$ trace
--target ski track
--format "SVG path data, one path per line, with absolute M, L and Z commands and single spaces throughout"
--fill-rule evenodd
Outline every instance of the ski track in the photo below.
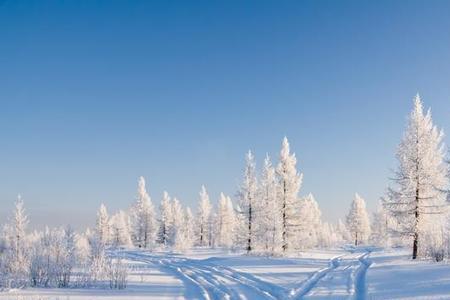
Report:
M 317 271 L 311 275 L 307 279 L 300 283 L 300 287 L 292 289 L 291 290 L 288 296 L 291 299 L 300 299 L 311 291 L 322 278 L 333 270 L 340 266 L 340 261 L 342 256 L 338 256 L 333 258 L 329 262 L 329 266 L 325 268 L 321 269 Z
M 244 276 L 230 268 L 209 264 L 205 264 L 200 261 L 184 258 L 169 257 L 161 259 L 148 254 L 138 254 L 131 252 L 126 253 L 132 259 L 150 263 L 157 264 L 171 273 L 178 277 L 187 285 L 195 285 L 193 286 L 187 286 L 187 289 L 200 291 L 204 300 L 227 299 L 255 299 L 255 295 L 260 299 L 282 299 L 273 295 L 273 288 L 270 283 L 266 283 L 250 276 Z
M 362 300 L 366 299 L 367 295 L 366 275 L 367 273 L 368 268 L 370 267 L 372 263 L 368 258 L 369 254 L 370 256 L 370 251 L 365 254 L 359 258 L 360 265 L 356 272 L 355 281 L 354 280 L 355 292 L 355 297 L 353 297 L 357 300 Z
M 328 266 L 313 273 L 297 287 L 287 290 L 276 285 L 259 279 L 251 274 L 240 272 L 228 267 L 218 265 L 202 260 L 198 260 L 179 257 L 173 255 L 162 257 L 148 253 L 138 253 L 129 251 L 124 252 L 130 259 L 158 265 L 181 280 L 186 285 L 186 298 L 195 299 L 214 300 L 225 299 L 229 300 L 236 299 L 255 299 L 256 295 L 260 299 L 301 299 L 309 294 L 313 294 L 316 286 L 324 277 L 335 272 L 341 272 L 348 273 L 347 293 L 356 300 L 363 300 L 367 298 L 366 275 L 367 271 L 371 264 L 369 259 L 370 251 L 362 253 L 350 253 L 334 257 L 329 260 Z
M 325 277 L 330 275 L 336 272 L 337 273 L 341 272 L 345 274 L 348 273 L 347 282 L 347 293 L 356 300 L 362 300 L 366 299 L 367 294 L 365 278 L 367 271 L 371 264 L 368 258 L 370 251 L 360 254 L 351 252 L 351 253 L 335 257 L 330 260 L 328 267 L 319 270 L 311 275 L 304 281 L 299 284 L 299 287 L 291 289 L 291 290 L 288 296 L 289 299 L 301 299 L 308 295 L 314 294 L 314 290 L 319 282 Z

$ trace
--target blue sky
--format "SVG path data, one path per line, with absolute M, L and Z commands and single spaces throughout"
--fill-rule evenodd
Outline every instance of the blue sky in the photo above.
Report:
M 436 124 L 450 133 L 450 3 L 446 1 L 103 1 L 7 1 L 0 1 L 0 223 L 4 223 L 18 192 L 23 195 L 33 226 L 71 224 L 78 227 L 93 223 L 97 208 L 103 201 L 111 211 L 126 208 L 134 201 L 138 176 L 145 175 L 153 202 L 159 203 L 164 189 L 195 209 L 200 185 L 205 184 L 214 203 L 221 191 L 233 195 L 240 180 L 246 151 L 253 149 L 260 167 L 266 151 L 276 160 L 283 136 L 287 135 L 297 156 L 299 170 L 305 174 L 301 194 L 313 192 L 326 219 L 333 221 L 344 216 L 355 192 L 365 197 L 370 209 L 374 208 L 388 181 L 390 170 L 395 167 L 394 154 L 415 94 L 420 91 L 426 107 L 431 106 Z

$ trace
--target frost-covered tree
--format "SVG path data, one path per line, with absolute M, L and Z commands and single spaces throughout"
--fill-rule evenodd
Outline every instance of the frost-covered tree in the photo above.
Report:
M 257 190 L 256 169 L 255 164 L 254 157 L 251 151 L 248 151 L 246 158 L 246 165 L 244 171 L 244 178 L 239 190 L 239 206 L 241 210 L 242 218 L 244 223 L 245 231 L 241 233 L 245 236 L 246 244 L 245 248 L 247 252 L 251 251 L 255 248 L 256 238 L 257 229 L 255 220 L 255 216 L 258 209 L 257 200 Z
M 372 215 L 371 231 L 371 235 L 370 239 L 372 244 L 383 247 L 389 246 L 389 224 L 390 226 L 389 216 L 381 202 L 377 208 L 377 209 Z
M 130 232 L 129 216 L 122 210 L 115 214 L 111 218 L 111 244 L 115 247 L 127 247 L 132 244 Z
M 64 229 L 59 228 L 51 229 L 47 227 L 43 233 L 37 233 L 31 252 L 30 275 L 30 281 L 32 286 L 54 287 L 68 287 L 71 279 L 72 271 L 76 263 L 76 253 L 75 234 L 71 226 Z
M 110 224 L 109 216 L 105 205 L 102 203 L 97 213 L 96 226 L 96 233 L 98 237 L 98 241 L 104 245 L 108 244 L 110 240 L 110 235 L 111 231 Z
M 89 242 L 90 232 L 89 227 L 84 233 L 80 233 L 76 235 L 75 244 L 76 254 L 77 260 L 79 264 L 87 264 L 87 263 L 89 256 L 90 247 Z
M 212 207 L 209 198 L 209 196 L 206 190 L 205 186 L 201 186 L 200 197 L 198 208 L 198 213 L 197 220 L 198 224 L 197 228 L 198 232 L 198 245 L 203 246 L 210 245 L 210 241 L 209 239 L 210 235 L 211 223 L 211 211 Z
M 174 198 L 171 204 L 171 223 L 169 237 L 170 245 L 175 249 L 180 251 L 186 249 L 187 247 L 185 243 L 185 239 L 184 232 L 185 228 L 184 225 L 184 212 L 183 208 L 177 198 Z
M 350 209 L 346 218 L 347 228 L 350 233 L 355 246 L 361 244 L 366 243 L 370 235 L 370 223 L 364 199 L 356 193 Z
M 320 230 L 320 235 L 318 241 L 317 246 L 324 248 L 328 248 L 334 246 L 336 246 L 340 241 L 340 237 L 339 237 L 335 227 L 332 224 L 325 222 L 321 225 Z
M 92 235 L 89 239 L 90 250 L 88 262 L 88 273 L 89 277 L 86 283 L 90 285 L 95 285 L 99 282 L 106 280 L 108 276 L 108 260 L 105 249 L 105 245 L 100 241 L 96 235 Z
M 221 247 L 229 248 L 233 245 L 235 228 L 234 227 L 236 222 L 235 219 L 235 214 L 234 210 L 233 205 L 230 198 L 221 193 L 218 205 L 216 220 L 216 237 L 217 245 Z
M 71 226 L 67 226 L 63 231 L 62 247 L 63 257 L 61 261 L 61 271 L 59 275 L 58 282 L 58 287 L 68 287 L 71 279 L 72 271 L 75 266 L 77 262 L 76 236 L 75 232 Z
M 436 226 L 441 226 L 447 210 L 446 200 L 448 192 L 448 166 L 445 161 L 445 154 L 443 140 L 443 132 L 436 127 L 433 123 L 430 109 L 425 115 L 420 97 L 416 95 L 414 102 L 414 107 L 409 117 L 408 124 L 402 140 L 397 151 L 398 168 L 393 179 L 394 186 L 389 189 L 389 194 L 385 202 L 385 206 L 396 221 L 394 231 L 399 234 L 412 239 L 412 258 L 415 259 L 420 255 L 421 243 L 425 236 L 434 234 Z M 425 244 L 423 248 L 427 249 Z
M 164 191 L 162 200 L 160 206 L 160 211 L 159 230 L 157 239 L 159 243 L 165 246 L 169 245 L 171 236 L 170 237 L 173 217 L 172 214 L 172 206 L 170 197 L 168 193 Z
M 321 212 L 317 203 L 313 195 L 311 193 L 304 198 L 300 200 L 300 205 L 299 214 L 300 230 L 299 234 L 300 248 L 307 249 L 313 248 L 319 244 L 319 240 L 321 239 L 323 231 L 321 217 Z
M 184 238 L 185 248 L 187 249 L 191 248 L 194 244 L 195 240 L 195 219 L 190 208 L 188 206 L 185 211 L 184 218 L 184 230 L 183 235 L 184 233 Z
M 277 181 L 274 167 L 272 165 L 269 155 L 266 155 L 260 179 L 258 195 L 260 198 L 260 202 L 261 206 L 258 213 L 258 238 L 261 242 L 261 247 L 264 252 L 273 254 L 279 251 L 279 249 L 281 242 L 281 234 L 282 230 L 281 223 L 282 219 L 280 202 L 277 196 Z
M 347 243 L 352 241 L 352 239 L 350 233 L 347 228 L 344 222 L 340 219 L 339 218 L 336 229 L 337 237 L 338 242 Z
M 282 143 L 282 148 L 280 154 L 280 161 L 277 167 L 276 171 L 278 178 L 278 198 L 280 203 L 281 213 L 281 225 L 282 249 L 284 253 L 294 246 L 296 235 L 298 228 L 298 210 L 299 202 L 298 195 L 302 181 L 303 175 L 298 173 L 296 166 L 297 161 L 295 155 L 290 153 L 290 146 L 287 138 L 285 137 Z
M 2 265 L 3 273 L 2 277 L 3 285 L 7 287 L 17 287 L 24 286 L 28 283 L 29 267 L 29 242 L 26 233 L 26 229 L 29 221 L 25 211 L 23 201 L 20 194 L 15 204 L 13 215 L 10 222 L 5 229 L 6 243 L 6 247 L 2 256 Z
M 152 246 L 155 240 L 158 230 L 158 226 L 154 207 L 150 197 L 146 189 L 146 185 L 144 177 L 140 176 L 138 184 L 138 188 L 137 199 L 131 210 L 131 214 L 132 238 L 135 245 L 140 248 L 147 248 Z

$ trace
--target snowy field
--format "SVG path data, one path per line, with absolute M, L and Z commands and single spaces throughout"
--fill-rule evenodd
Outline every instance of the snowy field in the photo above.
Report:
M 355 250 L 341 250 L 311 251 L 302 253 L 297 257 L 281 258 L 249 256 L 217 250 L 196 250 L 183 255 L 165 252 L 155 253 L 136 251 L 125 251 L 121 252 L 130 268 L 127 290 L 94 289 L 34 289 L 14 290 L 0 293 L 0 299 L 65 299 L 69 300 L 86 299 L 250 299 L 450 299 L 450 265 L 425 261 L 412 261 L 405 250 L 390 250 L 382 251 L 375 249 L 360 248 Z

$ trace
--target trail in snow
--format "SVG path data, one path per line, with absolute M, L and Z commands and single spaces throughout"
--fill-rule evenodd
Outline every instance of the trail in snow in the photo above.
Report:
M 330 299 L 343 298 L 348 299 L 349 297 L 357 299 L 365 299 L 366 295 L 365 275 L 370 264 L 367 258 L 370 252 L 358 253 L 353 252 L 331 259 L 327 268 L 324 268 L 312 274 L 308 279 L 301 283 L 299 287 L 292 289 L 289 298 L 292 299 L 302 299 L 306 298 L 317 299 Z
M 270 300 L 280 299 L 280 297 L 272 295 L 273 287 L 271 284 L 256 280 L 250 276 L 244 276 L 230 268 L 206 264 L 200 261 L 184 258 L 165 256 L 164 258 L 146 254 L 127 252 L 127 256 L 132 259 L 150 263 L 157 264 L 164 269 L 169 270 L 183 281 L 187 287 L 187 298 L 192 299 L 198 299 L 199 295 L 205 300 L 218 299 L 272 299 Z
M 169 266 L 165 264 L 161 260 L 156 257 L 153 257 L 146 254 L 128 251 L 124 252 L 124 253 L 128 259 L 142 262 L 155 265 L 160 267 L 164 271 L 180 279 L 183 283 L 186 289 L 185 296 L 190 299 L 200 299 L 209 300 L 211 299 L 206 289 L 193 278 L 187 274 L 182 272 L 182 270 L 174 266 Z
M 355 284 L 355 299 L 358 300 L 362 300 L 366 299 L 367 295 L 366 275 L 368 269 L 372 263 L 368 258 L 370 254 L 370 252 L 368 252 L 360 258 L 359 259 L 359 260 L 361 264 L 356 273 Z
M 342 256 L 338 256 L 333 258 L 332 258 L 329 263 L 328 267 L 321 269 L 318 271 L 314 273 L 307 279 L 301 283 L 300 287 L 292 289 L 289 294 L 288 297 L 292 299 L 298 299 L 304 296 L 305 295 L 314 288 L 318 281 L 323 278 L 326 274 L 337 268 L 340 264 L 340 260 Z
M 182 280 L 186 288 L 186 298 L 193 299 L 215 300 L 220 299 L 268 299 L 272 300 L 281 299 L 289 299 L 351 297 L 358 300 L 365 299 L 367 292 L 365 277 L 371 262 L 368 258 L 371 251 L 345 254 L 330 259 L 328 266 L 313 273 L 296 287 L 288 290 L 272 283 L 266 282 L 248 273 L 240 272 L 228 267 L 212 263 L 207 260 L 201 260 L 191 259 L 165 253 L 164 255 L 128 251 L 124 253 L 131 259 L 154 264 Z

